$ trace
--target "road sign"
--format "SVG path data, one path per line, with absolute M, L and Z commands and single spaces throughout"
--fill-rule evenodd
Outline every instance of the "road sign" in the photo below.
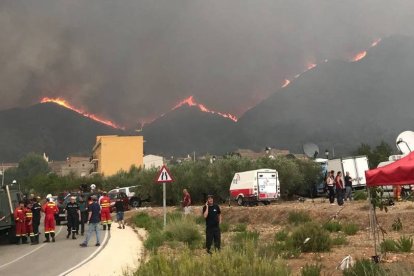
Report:
M 168 169 L 164 164 L 163 166 L 160 170 L 156 178 L 155 182 L 158 183 L 166 183 L 173 182 L 174 180 L 169 170 Z

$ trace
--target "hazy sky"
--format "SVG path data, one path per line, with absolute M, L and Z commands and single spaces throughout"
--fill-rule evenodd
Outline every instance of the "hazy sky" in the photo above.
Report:
M 286 78 L 291 78 L 312 63 L 317 63 L 327 59 L 348 59 L 361 50 L 366 48 L 377 38 L 397 34 L 414 34 L 414 1 L 410 0 L 284 0 L 111 0 L 1 0 L 0 8 L 0 108 L 26 106 L 37 102 L 44 96 L 54 97 L 61 96 L 74 104 L 128 126 L 134 126 L 141 120 L 153 118 L 169 109 L 184 98 L 193 95 L 197 101 L 213 109 L 238 115 L 276 91 Z

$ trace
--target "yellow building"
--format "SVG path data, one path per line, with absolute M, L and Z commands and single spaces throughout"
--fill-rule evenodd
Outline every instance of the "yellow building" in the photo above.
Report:
M 122 170 L 127 172 L 133 164 L 137 167 L 143 166 L 143 136 L 125 136 L 109 135 L 107 136 L 97 136 L 95 145 L 92 151 L 92 161 L 94 164 L 94 173 L 98 173 L 107 176 L 113 175 Z

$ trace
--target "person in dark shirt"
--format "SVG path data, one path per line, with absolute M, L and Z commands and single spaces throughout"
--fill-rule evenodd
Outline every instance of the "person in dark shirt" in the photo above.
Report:
M 78 203 L 75 202 L 76 197 L 75 196 L 71 196 L 70 200 L 71 201 L 66 204 L 65 211 L 67 219 L 67 233 L 68 231 L 66 238 L 69 238 L 72 233 L 72 239 L 76 239 L 76 232 L 78 231 L 80 216 L 80 212 Z
M 214 246 L 216 250 L 220 250 L 221 240 L 221 234 L 219 225 L 220 225 L 222 219 L 220 207 L 216 204 L 214 204 L 214 200 L 212 195 L 208 195 L 207 201 L 203 209 L 203 215 L 205 219 L 206 223 L 206 247 L 207 253 L 211 254 L 211 247 L 214 240 Z
M 32 210 L 33 218 L 32 220 L 34 236 L 34 243 L 37 244 L 39 243 L 39 237 L 40 233 L 39 232 L 39 228 L 41 216 L 41 206 L 38 202 L 38 198 L 34 197 L 32 200 L 33 202 L 31 210 Z
M 82 247 L 87 247 L 89 241 L 91 237 L 93 232 L 95 232 L 96 236 L 96 246 L 100 246 L 100 232 L 99 228 L 101 214 L 100 213 L 100 206 L 97 201 L 97 198 L 94 194 L 91 199 L 92 199 L 92 203 L 89 205 L 88 210 L 88 221 L 89 225 L 87 234 L 84 242 L 79 245 Z
M 350 172 L 346 172 L 346 176 L 344 177 L 345 185 L 345 195 L 344 200 L 347 201 L 347 199 L 352 200 L 352 182 L 353 180 L 349 173 Z
M 81 216 L 80 221 L 80 228 L 82 237 L 84 235 L 85 225 L 87 223 L 88 217 L 88 207 L 86 202 L 85 201 L 83 196 L 80 196 L 79 199 L 79 207 Z
M 124 216 L 124 207 L 123 202 L 121 198 L 117 198 L 116 202 L 115 203 L 116 213 L 117 221 L 119 226 L 117 227 L 120 229 L 125 229 Z

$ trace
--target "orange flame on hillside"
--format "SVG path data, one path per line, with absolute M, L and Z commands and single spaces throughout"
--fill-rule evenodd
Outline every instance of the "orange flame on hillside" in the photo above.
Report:
M 286 79 L 285 78 L 284 83 L 281 87 L 283 88 L 287 87 L 290 83 L 290 80 Z
M 367 52 L 368 51 L 363 51 L 354 56 L 351 60 L 352 62 L 356 62 L 361 60 L 366 56 Z
M 85 111 L 75 107 L 68 102 L 64 99 L 60 98 L 55 98 L 43 97 L 40 102 L 43 103 L 54 103 L 64 107 L 73 111 L 83 116 L 98 122 L 117 129 L 125 129 L 125 128 L 109 120 L 104 119 L 94 114 L 89 113 Z
M 189 96 L 189 97 L 181 101 L 172 108 L 171 110 L 174 110 L 184 105 L 193 106 L 197 107 L 200 111 L 213 114 L 217 114 L 218 115 L 236 122 L 238 121 L 238 119 L 235 115 L 228 113 L 224 113 L 208 109 L 205 105 L 201 104 L 200 104 L 195 101 L 193 96 Z

